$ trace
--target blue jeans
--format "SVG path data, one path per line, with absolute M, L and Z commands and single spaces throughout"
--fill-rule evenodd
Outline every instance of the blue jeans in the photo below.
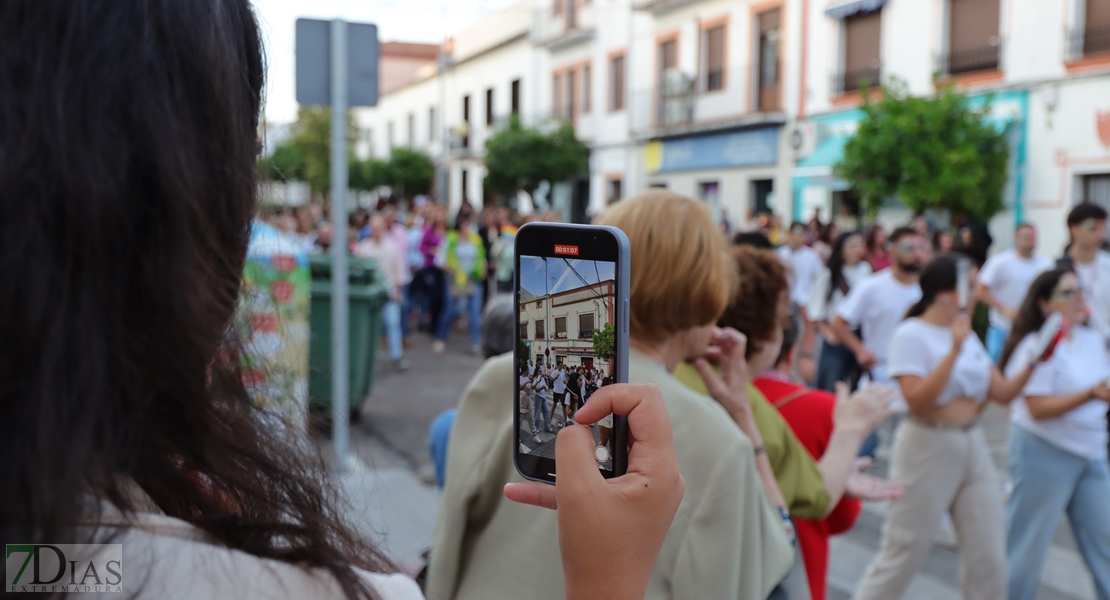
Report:
M 403 338 L 407 338 L 409 334 L 409 329 L 412 311 L 411 292 L 411 282 L 402 287 L 402 297 L 400 309 L 401 333 Z
M 400 359 L 403 353 L 402 336 L 402 324 L 401 303 L 397 301 L 391 300 L 384 305 L 382 316 L 384 333 L 388 341 L 391 359 L 396 360 Z
M 1091 461 L 1056 447 L 1015 425 L 1010 427 L 1009 462 L 1014 488 L 1006 508 L 1010 600 L 1032 600 L 1036 597 L 1046 557 L 1054 536 L 1061 513 L 1066 513 L 1079 549 L 1093 577 L 1099 600 L 1110 600 L 1110 469 L 1107 459 Z
M 997 364 L 1001 356 L 1007 338 L 1009 333 L 991 325 L 988 328 L 986 336 L 986 348 L 993 362 Z
M 458 315 L 468 313 L 470 340 L 471 346 L 476 346 L 481 342 L 480 331 L 480 324 L 482 308 L 483 292 L 482 286 L 476 283 L 470 296 L 451 299 L 449 290 L 447 293 L 448 297 L 446 300 L 448 308 L 443 314 L 437 327 L 436 338 L 442 341 L 447 341 L 451 325 Z
M 435 469 L 437 486 L 442 489 L 445 482 L 450 434 L 458 409 L 450 408 L 440 413 L 432 422 L 429 432 L 429 450 Z
M 552 424 L 549 413 L 549 410 L 545 394 L 537 393 L 533 395 L 533 423 L 537 432 L 540 428 L 540 415 L 542 415 L 545 425 L 544 430 L 549 432 L 552 431 Z

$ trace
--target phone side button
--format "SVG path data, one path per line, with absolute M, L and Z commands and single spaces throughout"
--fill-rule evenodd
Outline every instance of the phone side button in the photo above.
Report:
M 623 302 L 622 313 L 621 318 L 623 330 L 623 333 L 628 333 L 629 315 L 629 300 L 625 299 Z

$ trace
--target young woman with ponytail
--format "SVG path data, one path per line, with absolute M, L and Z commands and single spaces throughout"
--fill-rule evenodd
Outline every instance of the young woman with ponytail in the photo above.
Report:
M 1009 467 L 1015 486 L 1006 506 L 1009 600 L 1032 600 L 1037 594 L 1045 560 L 1062 513 L 1066 511 L 1077 545 L 1093 577 L 1099 599 L 1110 598 L 1110 513 L 1106 512 L 1110 494 L 1110 469 L 1107 458 L 1107 411 L 1110 394 L 1105 381 L 1110 377 L 1110 356 L 1098 332 L 1085 325 L 1086 309 L 1080 282 L 1070 267 L 1043 273 L 1035 279 L 1020 308 L 1000 362 L 1008 373 L 1033 372 L 1019 399 L 1013 404 L 1009 445 Z M 1030 369 L 1037 352 L 1037 333 L 1054 311 L 1065 316 L 1064 335 L 1046 361 Z
M 968 315 L 962 313 L 957 298 L 957 257 L 943 254 L 924 267 L 920 279 L 922 298 L 910 308 L 905 320 L 894 330 L 889 351 L 889 373 L 899 384 L 910 411 L 895 436 L 890 480 L 905 487 L 905 496 L 892 502 L 883 533 L 882 548 L 866 573 L 856 600 L 900 598 L 928 556 L 937 529 L 945 512 L 950 515 L 960 541 L 963 599 L 968 600 L 1006 598 L 1007 575 L 1000 484 L 979 419 L 989 399 L 1008 405 L 1028 381 L 1032 370 L 1022 369 L 1006 379 L 992 363 L 981 341 L 971 333 Z

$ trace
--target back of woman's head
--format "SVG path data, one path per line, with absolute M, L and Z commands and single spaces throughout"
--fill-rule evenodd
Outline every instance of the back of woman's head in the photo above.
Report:
M 1073 272 L 1072 268 L 1064 267 L 1042 273 L 1034 280 L 1020 306 L 1001 354 L 999 364 L 1000 368 L 1005 368 L 1017 347 L 1029 334 L 1040 330 L 1045 322 L 1047 317 L 1041 309 L 1041 303 L 1050 301 L 1057 286 L 1064 275 Z
M 750 358 L 762 349 L 762 345 L 773 339 L 777 328 L 782 327 L 788 317 L 789 311 L 788 291 L 789 287 L 786 268 L 773 251 L 744 246 L 738 246 L 731 249 L 734 268 L 739 275 L 739 283 L 729 305 L 718 321 L 718 326 L 735 328 L 747 337 L 746 358 Z
M 906 318 L 919 317 L 930 307 L 940 293 L 955 290 L 957 286 L 958 270 L 957 264 L 959 257 L 954 254 L 943 254 L 936 257 L 923 268 L 920 275 L 919 282 L 922 292 L 922 296 L 919 301 L 912 306 L 907 313 Z
M 735 285 L 735 270 L 726 250 L 726 245 L 705 203 L 663 190 L 652 190 L 616 203 L 596 218 L 596 224 L 614 226 L 625 232 L 631 244 L 631 282 L 630 333 L 633 338 L 659 342 L 683 330 L 714 323 L 727 305 Z
M 50 543 L 80 538 L 74 527 L 93 518 L 80 496 L 90 493 L 129 511 L 137 508 L 119 481 L 134 479 L 167 514 L 193 522 L 224 544 L 254 554 L 331 569 L 349 593 L 360 587 L 347 563 L 378 565 L 330 512 L 331 503 L 301 457 L 258 428 L 241 381 L 229 326 L 237 304 L 256 192 L 255 163 L 264 74 L 258 28 L 248 0 L 74 0 L 64 5 L 36 0 L 0 2 L 0 139 L 0 249 L 7 260 L 0 272 L 0 325 L 6 350 L 0 353 L 0 420 L 7 430 L 0 438 L 0 488 L 6 490 L 0 513 L 0 539 Z

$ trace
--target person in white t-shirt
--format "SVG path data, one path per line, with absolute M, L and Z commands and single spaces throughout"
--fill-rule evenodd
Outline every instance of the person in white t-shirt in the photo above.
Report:
M 913 228 L 901 227 L 889 234 L 891 266 L 868 277 L 853 287 L 838 308 L 831 324 L 835 336 L 853 352 L 859 365 L 869 374 L 870 380 L 885 383 L 892 383 L 886 372 L 888 348 L 894 330 L 903 319 L 908 309 L 921 298 L 921 290 L 918 284 L 918 277 L 929 250 L 928 243 Z M 862 340 L 852 331 L 857 326 L 861 328 Z
M 816 330 L 810 321 L 806 308 L 812 287 L 825 268 L 824 262 L 815 250 L 805 245 L 808 233 L 806 225 L 800 222 L 794 222 L 790 227 L 785 244 L 776 250 L 778 257 L 789 269 L 788 277 L 791 301 L 801 307 L 803 320 L 805 327 L 799 349 L 798 368 L 799 375 L 806 381 L 811 381 L 815 378 L 817 370 L 814 360 L 814 353 L 816 341 Z
M 553 398 L 551 409 L 552 418 L 554 418 L 554 410 L 559 407 L 563 415 L 563 421 L 560 423 L 556 423 L 556 427 L 563 427 L 574 422 L 567 397 L 566 388 L 567 376 L 564 364 L 559 363 L 550 374 L 552 384 Z
M 993 364 L 981 341 L 971 332 L 969 317 L 961 311 L 957 295 L 957 257 L 951 254 L 938 256 L 923 269 L 920 280 L 922 295 L 895 329 L 889 347 L 888 374 L 898 382 L 910 412 L 895 434 L 890 480 L 905 487 L 904 496 L 891 502 L 880 550 L 867 571 L 855 599 L 860 600 L 883 600 L 901 597 L 926 560 L 944 515 L 949 515 L 958 535 L 963 598 L 1002 599 L 1006 589 L 1006 565 L 1001 488 L 984 432 L 977 422 L 990 399 L 1006 405 L 1016 397 L 1031 376 L 1028 369 L 1016 373 L 1008 381 Z
M 538 430 L 540 426 L 540 417 L 542 416 L 544 424 L 544 430 L 549 433 L 553 432 L 552 421 L 550 415 L 546 396 L 548 387 L 547 379 L 543 371 L 543 366 L 540 362 L 531 373 L 531 386 L 533 397 L 533 415 L 535 427 Z
M 1037 232 L 1034 226 L 1023 222 L 1015 231 L 1015 248 L 998 253 L 986 261 L 978 276 L 977 294 L 981 301 L 990 306 L 989 325 L 986 340 L 986 347 L 993 361 L 997 363 L 1000 357 L 1014 317 L 1032 282 L 1039 274 L 1053 268 L 1053 260 L 1036 253 Z
M 1071 243 L 1065 256 L 1059 262 L 1060 266 L 1068 266 L 1074 270 L 1082 288 L 1088 310 L 1087 324 L 1099 334 L 1105 342 L 1110 342 L 1110 253 L 1103 251 L 1102 247 L 1106 240 L 1106 229 L 1107 213 L 1101 206 L 1084 202 L 1071 210 L 1067 219 Z
M 1044 363 L 1038 365 L 1012 409 L 1008 459 L 1014 487 L 1006 509 L 1008 537 L 1009 587 L 1011 600 L 1032 600 L 1036 597 L 1046 557 L 1062 513 L 1066 512 L 1078 547 L 1092 575 L 1099 598 L 1110 598 L 1110 468 L 1107 457 L 1107 412 L 1110 395 L 1106 382 L 1110 375 L 1110 356 L 1103 340 L 1094 330 L 1081 324 L 1085 310 L 1083 290 L 1076 275 L 1065 267 L 1044 273 L 1034 281 L 1014 321 L 1013 331 L 1001 358 L 1007 373 L 1027 368 L 1036 349 L 1038 333 L 1050 313 L 1060 312 L 1067 321 L 1064 337 Z
M 815 385 L 819 389 L 833 392 L 837 381 L 848 381 L 857 365 L 852 351 L 840 342 L 828 322 L 834 318 L 841 303 L 853 286 L 861 282 L 872 273 L 871 266 L 863 258 L 866 249 L 862 235 L 857 232 L 842 233 L 834 242 L 827 268 L 821 274 L 810 291 L 806 307 L 808 316 L 821 334 L 823 339 Z

